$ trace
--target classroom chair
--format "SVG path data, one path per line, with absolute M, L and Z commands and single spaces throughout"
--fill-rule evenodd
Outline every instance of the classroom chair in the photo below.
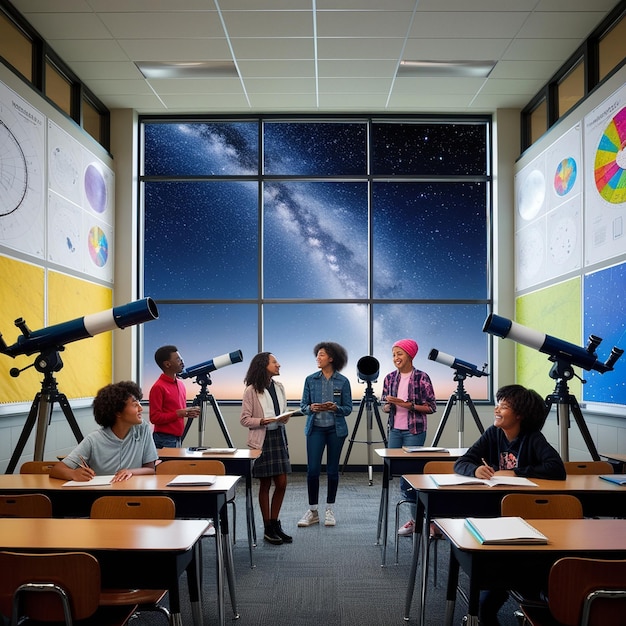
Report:
M 136 604 L 108 606 L 101 593 L 101 576 L 99 564 L 95 556 L 82 552 L 40 553 L 20 553 L 1 551 L 0 556 L 0 613 L 9 618 L 11 626 L 17 626 L 22 623 L 43 624 L 54 622 L 72 626 L 81 620 L 88 620 L 89 624 L 100 626 L 125 626 L 135 612 Z M 23 621 L 26 616 L 28 621 Z
M 521 606 L 527 623 L 531 626 L 618 626 L 626 623 L 626 560 L 607 560 L 577 557 L 566 557 L 558 560 L 552 567 L 549 574 L 547 607 Z

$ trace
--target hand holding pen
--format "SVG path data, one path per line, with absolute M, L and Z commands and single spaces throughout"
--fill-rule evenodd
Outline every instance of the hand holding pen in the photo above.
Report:
M 483 479 L 489 479 L 493 477 L 495 473 L 492 467 L 488 464 L 484 458 L 481 458 L 482 464 L 478 466 L 475 472 L 475 477 Z
M 79 455 L 79 465 L 75 471 L 76 475 L 75 480 L 83 481 L 87 481 L 95 476 L 94 469 L 90 468 L 85 458 L 81 455 Z

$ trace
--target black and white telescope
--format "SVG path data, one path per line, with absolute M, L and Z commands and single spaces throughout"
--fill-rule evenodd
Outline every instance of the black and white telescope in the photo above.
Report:
M 184 439 L 191 425 L 192 421 L 196 421 L 198 425 L 198 442 L 200 446 L 204 446 L 204 439 L 207 410 L 211 407 L 228 446 L 233 448 L 233 442 L 226 425 L 224 418 L 214 397 L 208 390 L 208 386 L 212 384 L 210 373 L 216 370 L 243 361 L 243 355 L 241 350 L 235 350 L 184 369 L 178 376 L 183 379 L 195 378 L 195 382 L 200 385 L 200 390 L 192 404 L 200 407 L 200 415 L 197 420 L 188 420 L 183 435 Z
M 604 363 L 598 360 L 596 349 L 603 340 L 593 334 L 589 336 L 587 346 L 583 348 L 552 336 L 540 332 L 521 325 L 506 318 L 491 313 L 483 324 L 483 331 L 502 338 L 509 338 L 521 344 L 549 355 L 552 361 L 562 361 L 586 370 L 595 370 L 602 374 L 613 370 L 616 362 L 622 355 L 624 350 L 613 346 L 609 356 Z
M 481 370 L 475 365 L 466 361 L 459 359 L 433 348 L 428 355 L 428 359 L 448 366 L 460 373 L 470 377 L 474 376 L 479 377 L 484 376 L 488 376 L 488 372 L 485 371 L 487 364 L 485 363 Z
M 561 457 L 565 461 L 569 461 L 569 440 L 568 429 L 570 425 L 570 410 L 573 415 L 592 458 L 600 461 L 600 457 L 590 433 L 586 425 L 579 405 L 574 395 L 569 393 L 568 381 L 576 375 L 573 369 L 574 365 L 586 370 L 594 370 L 602 374 L 613 370 L 616 362 L 622 355 L 624 350 L 614 346 L 604 364 L 597 358 L 596 349 L 603 340 L 599 337 L 590 334 L 585 348 L 523 326 L 505 318 L 490 313 L 483 326 L 483 331 L 490 333 L 502 338 L 510 338 L 519 343 L 549 355 L 548 360 L 553 363 L 549 375 L 556 383 L 554 392 L 546 398 L 546 415 L 550 412 L 552 405 L 556 403 L 557 407 L 556 415 L 559 426 L 559 440 Z M 587 382 L 581 378 L 582 383 Z
M 203 375 L 229 365 L 241 362 L 243 359 L 243 355 L 241 350 L 237 350 L 232 352 L 221 355 L 207 361 L 186 368 L 181 372 L 179 376 L 184 379 Z
M 15 324 L 22 333 L 13 345 L 7 346 L 0 333 L 0 352 L 12 357 L 20 355 L 28 355 L 49 350 L 57 350 L 66 344 L 96 335 L 117 328 L 121 329 L 158 318 L 158 311 L 155 303 L 150 297 L 145 299 L 133 302 L 100 312 L 55 325 L 35 331 L 30 331 L 22 317 L 15 320 Z

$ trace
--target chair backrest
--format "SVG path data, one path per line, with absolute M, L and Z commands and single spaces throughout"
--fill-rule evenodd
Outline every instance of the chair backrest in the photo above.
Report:
M 423 472 L 425 474 L 439 474 L 454 473 L 454 467 L 455 461 L 429 461 L 424 465 Z
M 614 471 L 612 464 L 607 461 L 570 461 L 564 463 L 567 475 L 574 474 L 585 474 L 589 475 L 612 474 Z
M 156 466 L 156 474 L 169 474 L 173 475 L 186 474 L 225 475 L 226 471 L 224 463 L 218 460 L 209 459 L 197 461 L 191 460 L 175 459 L 177 460 L 166 460 Z
M 559 560 L 552 566 L 549 577 L 548 594 L 550 612 L 559 623 L 568 626 L 602 626 L 624 624 L 626 612 L 626 560 L 606 560 L 575 557 L 567 557 Z M 612 592 L 611 594 L 602 594 L 601 591 Z M 593 593 L 593 599 L 586 600 Z M 615 595 L 611 600 L 607 595 Z
M 52 468 L 56 463 L 56 461 L 29 461 L 22 464 L 20 468 L 20 474 L 49 474 Z
M 32 619 L 46 622 L 59 621 L 67 623 L 63 608 L 62 597 L 63 590 L 68 597 L 72 620 L 86 619 L 95 613 L 99 606 L 101 581 L 99 564 L 96 558 L 89 554 L 80 552 L 39 554 L 33 553 L 0 552 L 0 570 L 2 574 L 0 586 L 0 613 L 11 616 L 15 592 L 22 587 L 15 601 L 19 601 L 20 615 L 27 615 Z M 46 584 L 51 586 L 47 590 L 28 589 L 28 585 Z
M 0 517 L 18 517 L 41 518 L 52 517 L 52 505 L 50 499 L 44 494 L 20 494 L 18 495 L 0 495 Z
M 91 506 L 90 517 L 100 519 L 175 519 L 175 502 L 167 496 L 133 496 L 115 495 L 113 496 L 103 496 L 95 500 Z
M 566 494 L 544 494 L 540 495 L 524 493 L 512 493 L 504 496 L 501 502 L 501 516 L 517 516 L 529 519 L 583 519 L 583 512 L 582 505 L 579 499 L 572 495 Z

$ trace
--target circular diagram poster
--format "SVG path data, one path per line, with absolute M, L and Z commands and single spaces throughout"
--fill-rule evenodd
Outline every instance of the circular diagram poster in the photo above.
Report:
M 45 232 L 43 185 L 44 179 L 43 171 L 44 155 L 45 116 L 38 111 L 0 81 L 0 244 L 41 258 L 44 256 Z
M 626 252 L 626 235 L 625 231 L 626 211 L 626 86 L 623 86 L 584 118 L 585 139 L 585 265 L 590 265 L 600 261 L 608 260 Z

